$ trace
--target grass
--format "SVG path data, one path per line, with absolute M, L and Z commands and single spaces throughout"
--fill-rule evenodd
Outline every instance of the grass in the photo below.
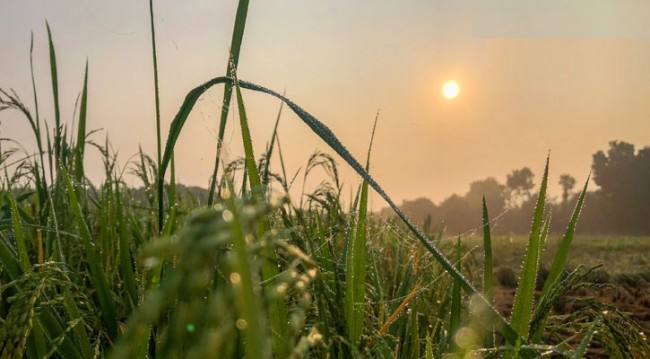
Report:
M 86 64 L 78 121 L 75 129 L 61 122 L 56 54 L 52 33 L 48 27 L 52 92 L 55 104 L 54 127 L 51 131 L 35 107 L 35 117 L 14 91 L 0 91 L 0 109 L 21 112 L 33 131 L 39 151 L 11 164 L 18 151 L 3 151 L 0 163 L 6 169 L 0 181 L 0 351 L 1 357 L 114 358 L 203 358 L 207 357 L 292 358 L 395 357 L 401 358 L 486 356 L 531 358 L 543 353 L 580 358 L 596 344 L 621 357 L 650 355 L 650 350 L 637 325 L 622 312 L 593 300 L 569 316 L 554 309 L 566 295 L 585 286 L 593 272 L 573 269 L 574 255 L 568 252 L 582 241 L 573 234 L 583 202 L 579 201 L 560 245 L 547 237 L 551 217 L 546 211 L 545 184 L 539 192 L 529 237 L 521 242 L 517 256 L 504 253 L 503 240 L 490 235 L 489 203 L 483 203 L 483 235 L 479 243 L 473 238 L 442 239 L 442 233 L 425 233 L 414 225 L 369 173 L 372 136 L 365 167 L 361 165 L 324 123 L 276 91 L 237 78 L 237 66 L 249 2 L 240 0 L 234 26 L 230 60 L 225 76 L 215 77 L 189 92 L 172 122 L 163 150 L 156 94 L 157 152 L 153 158 L 142 152 L 127 168 L 139 178 L 143 192 L 126 186 L 108 139 L 103 145 L 92 141 L 87 130 L 88 68 Z M 313 193 L 303 193 L 297 202 L 287 195 L 293 179 L 286 176 L 277 124 L 263 155 L 254 155 L 243 90 L 256 91 L 278 98 L 360 176 L 361 182 L 354 205 L 344 209 L 336 160 L 328 154 L 316 153 L 310 157 L 304 175 L 321 166 L 329 176 Z M 208 206 L 201 207 L 193 196 L 176 191 L 173 152 L 195 103 L 210 87 L 224 85 L 224 102 L 221 111 L 220 140 L 234 91 L 244 150 L 243 159 L 223 165 L 218 140 L 214 172 L 209 184 Z M 511 267 L 520 268 L 512 313 L 507 320 L 495 305 L 495 267 L 506 265 L 505 261 L 514 261 Z M 401 223 L 388 223 L 368 212 L 368 194 L 372 188 L 398 213 Z M 83 155 L 90 149 L 98 150 L 104 160 L 105 180 L 97 185 L 86 180 Z M 153 5 L 150 1 L 154 91 L 158 93 Z M 535 291 L 542 269 L 551 267 L 546 290 Z M 547 181 L 549 160 L 542 183 Z

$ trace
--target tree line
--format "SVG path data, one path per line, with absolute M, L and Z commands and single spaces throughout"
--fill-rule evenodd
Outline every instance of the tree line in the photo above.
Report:
M 649 145 L 637 151 L 634 145 L 621 141 L 610 141 L 607 151 L 599 151 L 592 155 L 591 177 L 597 188 L 588 191 L 578 225 L 580 233 L 599 234 L 650 235 L 650 149 Z M 537 186 L 535 174 L 527 167 L 514 170 L 507 175 L 505 183 L 501 183 L 492 177 L 472 182 L 468 192 L 463 196 L 456 194 L 450 196 L 439 204 L 423 197 L 413 200 L 405 200 L 400 206 L 414 221 L 430 232 L 443 227 L 447 234 L 456 234 L 481 229 L 481 203 L 484 196 L 488 205 L 494 233 L 500 234 L 517 233 L 527 233 L 537 197 L 536 190 Z M 565 229 L 582 187 L 570 174 L 563 174 L 555 179 L 562 189 L 560 198 L 553 198 L 547 210 L 552 211 L 551 231 L 559 232 Z M 381 217 L 390 218 L 395 214 L 388 207 L 380 211 Z

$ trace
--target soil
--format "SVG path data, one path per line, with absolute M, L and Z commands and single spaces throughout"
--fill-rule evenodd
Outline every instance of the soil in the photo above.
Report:
M 595 288 L 581 289 L 575 292 L 569 293 L 560 304 L 554 308 L 556 314 L 567 314 L 579 309 L 585 305 L 579 302 L 571 299 L 576 299 L 590 297 L 596 298 L 601 303 L 615 306 L 622 312 L 629 313 L 642 329 L 650 345 L 650 281 L 643 280 L 632 283 L 620 283 L 604 288 L 597 289 Z M 505 318 L 509 318 L 512 309 L 515 293 L 515 288 L 501 287 L 496 287 L 494 294 L 495 306 Z M 590 349 L 589 358 L 609 357 L 602 348 L 599 348 L 596 342 L 594 348 Z

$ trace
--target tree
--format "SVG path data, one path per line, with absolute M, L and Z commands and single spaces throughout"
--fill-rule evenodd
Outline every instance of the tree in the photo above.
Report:
M 534 175 L 528 167 L 523 167 L 523 168 L 514 170 L 509 174 L 507 175 L 506 184 L 508 191 L 508 206 L 511 208 L 518 208 L 531 197 L 531 191 L 535 186 L 533 181 Z
M 499 215 L 505 210 L 506 204 L 505 186 L 501 184 L 493 177 L 489 177 L 479 181 L 475 181 L 470 184 L 470 191 L 464 196 L 468 204 L 472 209 L 472 214 L 476 214 L 480 219 L 482 208 L 482 199 L 484 196 L 491 213 L 495 215 Z
M 634 145 L 621 141 L 611 141 L 607 153 L 599 151 L 593 155 L 592 169 L 594 182 L 600 187 L 600 197 L 603 202 L 603 220 L 608 222 L 611 230 L 619 233 L 640 234 L 650 233 L 650 147 L 646 147 L 636 153 Z
M 566 210 L 570 193 L 570 192 L 575 186 L 576 182 L 575 178 L 568 174 L 561 174 L 559 183 L 562 187 L 562 207 Z

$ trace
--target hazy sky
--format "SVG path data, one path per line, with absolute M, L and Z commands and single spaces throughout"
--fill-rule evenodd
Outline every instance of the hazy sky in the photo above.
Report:
M 438 202 L 453 193 L 465 194 L 471 181 L 493 176 L 502 181 L 510 170 L 528 165 L 540 177 L 547 152 L 551 151 L 551 181 L 556 184 L 561 173 L 570 173 L 582 182 L 590 170 L 591 155 L 612 140 L 624 140 L 641 147 L 650 143 L 650 1 L 494 1 L 405 1 L 281 0 L 275 1 L 251 1 L 239 69 L 239 77 L 282 92 L 329 126 L 358 158 L 364 158 L 376 111 L 381 110 L 372 158 L 372 174 L 397 201 L 426 195 Z M 42 115 L 53 121 L 45 20 L 49 20 L 57 50 L 63 120 L 72 120 L 75 99 L 82 86 L 84 61 L 89 60 L 89 129 L 104 129 L 91 138 L 102 143 L 107 134 L 124 166 L 140 145 L 155 158 L 155 118 L 147 1 L 28 1 L 0 0 L 0 88 L 14 88 L 31 107 L 32 101 L 29 72 L 30 31 L 34 30 L 36 78 Z M 237 1 L 155 1 L 164 135 L 186 92 L 206 80 L 224 74 Z M 177 171 L 180 182 L 206 186 L 212 169 L 222 87 L 205 95 L 192 115 L 177 147 Z M 290 173 L 299 170 L 316 148 L 333 153 L 295 116 L 286 111 L 280 126 L 281 143 Z M 245 96 L 257 155 L 270 137 L 279 102 L 267 96 L 246 92 Z M 33 152 L 28 124 L 12 114 L 1 114 L 0 137 L 16 138 Z M 226 138 L 229 159 L 242 155 L 237 121 L 230 123 Z M 461 85 L 460 96 L 452 101 L 442 99 L 440 86 L 452 78 Z M 86 163 L 92 177 L 98 180 L 102 165 L 92 154 Z M 341 170 L 347 184 L 357 185 L 360 180 L 348 168 Z

